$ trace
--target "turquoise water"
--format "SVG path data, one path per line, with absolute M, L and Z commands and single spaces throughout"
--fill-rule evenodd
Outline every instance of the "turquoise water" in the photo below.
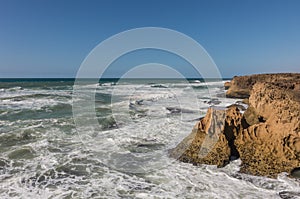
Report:
M 299 182 L 289 178 L 285 174 L 281 174 L 278 179 L 250 176 L 238 173 L 240 160 L 235 161 L 223 168 L 205 165 L 199 167 L 179 162 L 167 156 L 167 150 L 173 147 L 190 133 L 193 126 L 199 117 L 203 116 L 209 106 L 216 106 L 225 107 L 237 101 L 224 98 L 223 82 L 210 81 L 206 83 L 194 80 L 155 80 L 107 79 L 95 84 L 90 84 L 87 79 L 81 89 L 87 92 L 95 92 L 95 112 L 98 123 L 97 131 L 81 130 L 74 121 L 73 109 L 73 89 L 74 79 L 1 79 L 0 87 L 0 198 L 283 198 L 294 197 L 299 191 Z M 81 111 L 87 125 L 91 118 L 84 111 L 84 104 Z M 81 139 L 86 135 L 90 136 L 85 141 Z

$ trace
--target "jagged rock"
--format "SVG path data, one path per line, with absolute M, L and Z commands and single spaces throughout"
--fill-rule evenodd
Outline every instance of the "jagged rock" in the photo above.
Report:
M 255 108 L 251 106 L 250 105 L 244 113 L 244 117 L 246 121 L 249 125 L 252 125 L 260 123 L 259 118 L 260 118 L 258 114 L 256 112 Z
M 175 148 L 170 151 L 170 156 L 185 162 L 196 164 L 212 164 L 217 165 L 220 167 L 226 165 L 233 158 L 238 158 L 238 153 L 235 148 L 233 144 L 236 134 L 240 131 L 242 123 L 242 115 L 239 110 L 236 106 L 232 106 L 227 109 L 216 109 L 212 108 L 208 109 L 206 116 L 199 121 L 194 127 L 191 134 L 187 137 Z
M 300 85 L 300 82 L 285 82 L 274 82 L 258 83 L 253 86 L 249 100 L 251 107 L 245 112 L 244 116 L 246 120 L 251 126 L 246 129 L 236 137 L 235 144 L 240 154 L 240 157 L 242 161 L 241 171 L 252 174 L 274 177 L 279 173 L 284 172 L 291 173 L 293 169 L 300 167 L 300 104 L 295 94 L 300 91 L 292 89 L 289 85 L 290 83 Z
M 227 108 L 229 108 L 233 106 L 238 107 L 241 112 L 242 110 L 242 112 L 247 110 L 248 106 L 248 105 L 242 102 L 238 101 L 237 102 L 226 107 Z
M 211 164 L 223 166 L 231 160 L 239 157 L 242 162 L 240 172 L 256 175 L 275 177 L 282 172 L 288 172 L 294 176 L 299 173 L 300 167 L 300 74 L 272 74 L 268 75 L 257 75 L 241 77 L 235 77 L 231 83 L 230 91 L 232 95 L 241 97 L 249 95 L 249 106 L 245 112 L 241 114 L 237 106 L 233 105 L 224 110 L 209 109 L 206 116 L 196 124 L 191 134 L 186 138 L 175 148 L 170 151 L 171 156 L 177 158 L 182 161 L 196 164 Z

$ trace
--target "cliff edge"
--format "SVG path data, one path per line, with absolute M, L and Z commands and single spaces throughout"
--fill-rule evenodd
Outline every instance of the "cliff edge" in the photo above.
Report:
M 250 97 L 250 93 L 253 87 L 256 83 L 260 82 L 265 83 L 263 82 L 273 83 L 277 82 L 278 83 L 291 83 L 295 81 L 300 81 L 300 74 L 290 73 L 280 73 L 278 74 L 258 74 L 246 76 L 235 76 L 230 82 L 226 82 L 224 86 L 227 91 L 226 93 L 226 97 L 233 98 L 248 98 Z

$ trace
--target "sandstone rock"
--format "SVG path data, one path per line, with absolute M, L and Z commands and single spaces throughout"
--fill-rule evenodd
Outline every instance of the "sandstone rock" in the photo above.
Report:
M 236 137 L 235 144 L 240 154 L 240 157 L 242 161 L 241 172 L 249 173 L 251 174 L 275 177 L 278 173 L 285 172 L 291 173 L 293 169 L 300 167 L 300 104 L 295 97 L 298 90 L 293 89 L 297 87 L 291 87 L 289 86 L 291 82 L 287 83 L 286 81 L 281 82 L 275 82 L 258 83 L 253 86 L 249 100 L 251 107 L 245 112 L 244 116 L 246 120 L 251 126 L 246 129 Z M 300 84 L 300 82 L 294 82 L 291 84 Z
M 241 101 L 239 101 L 235 102 L 235 103 L 228 106 L 225 108 L 229 108 L 233 106 L 240 108 L 238 109 L 243 112 L 247 110 L 248 106 L 248 104 L 245 104 L 245 103 Z
M 231 84 L 231 82 L 225 82 L 224 84 L 225 90 L 228 90 L 230 88 Z
M 246 98 L 242 100 L 243 103 L 249 105 L 249 100 L 250 99 Z
M 175 148 L 170 151 L 171 156 L 177 158 L 182 161 L 196 164 L 212 164 L 220 166 L 224 166 L 232 159 L 239 157 L 242 162 L 240 172 L 256 175 L 275 177 L 282 172 L 288 172 L 294 176 L 299 173 L 300 167 L 300 74 L 272 74 L 268 75 L 257 75 L 234 78 L 228 91 L 231 96 L 245 97 L 250 96 L 248 101 L 249 106 L 245 112 L 241 114 L 237 106 L 233 105 L 224 110 L 219 110 L 211 108 L 208 110 L 207 115 L 196 124 L 191 134 L 186 138 Z
M 244 113 L 244 117 L 246 121 L 249 125 L 252 125 L 260 123 L 260 117 L 256 112 L 255 108 L 251 106 L 249 106 L 247 110 Z
M 225 87 L 229 85 L 231 85 L 230 86 L 226 93 L 226 97 L 233 98 L 247 98 L 250 96 L 250 92 L 254 84 L 258 82 L 285 82 L 300 81 L 300 74 L 287 73 L 283 73 L 281 74 L 261 74 L 246 76 L 235 76 L 230 83 L 225 83 L 224 85 Z
M 234 145 L 234 141 L 235 137 L 242 128 L 242 115 L 237 107 L 232 106 L 226 110 L 210 108 L 207 113 L 206 116 L 197 123 L 189 136 L 182 141 L 178 146 L 170 151 L 170 156 L 180 160 L 186 162 L 192 163 L 196 165 L 201 164 L 212 164 L 217 165 L 220 167 L 225 165 L 229 162 L 231 158 L 238 158 L 238 153 Z

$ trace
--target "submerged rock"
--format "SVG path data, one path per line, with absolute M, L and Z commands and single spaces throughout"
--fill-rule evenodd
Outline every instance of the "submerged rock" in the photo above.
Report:
M 282 172 L 286 172 L 295 174 L 300 165 L 300 74 L 273 74 L 271 75 L 259 75 L 240 77 L 236 77 L 232 80 L 231 85 L 228 91 L 230 96 L 245 97 L 249 96 L 249 106 L 246 111 L 242 114 L 237 106 L 233 105 L 224 110 L 209 109 L 205 117 L 196 124 L 191 134 L 186 138 L 176 147 L 169 152 L 171 156 L 185 162 L 189 162 L 195 164 L 212 164 L 220 166 L 225 166 L 229 161 L 239 157 L 242 162 L 240 172 L 271 177 L 275 177 Z

